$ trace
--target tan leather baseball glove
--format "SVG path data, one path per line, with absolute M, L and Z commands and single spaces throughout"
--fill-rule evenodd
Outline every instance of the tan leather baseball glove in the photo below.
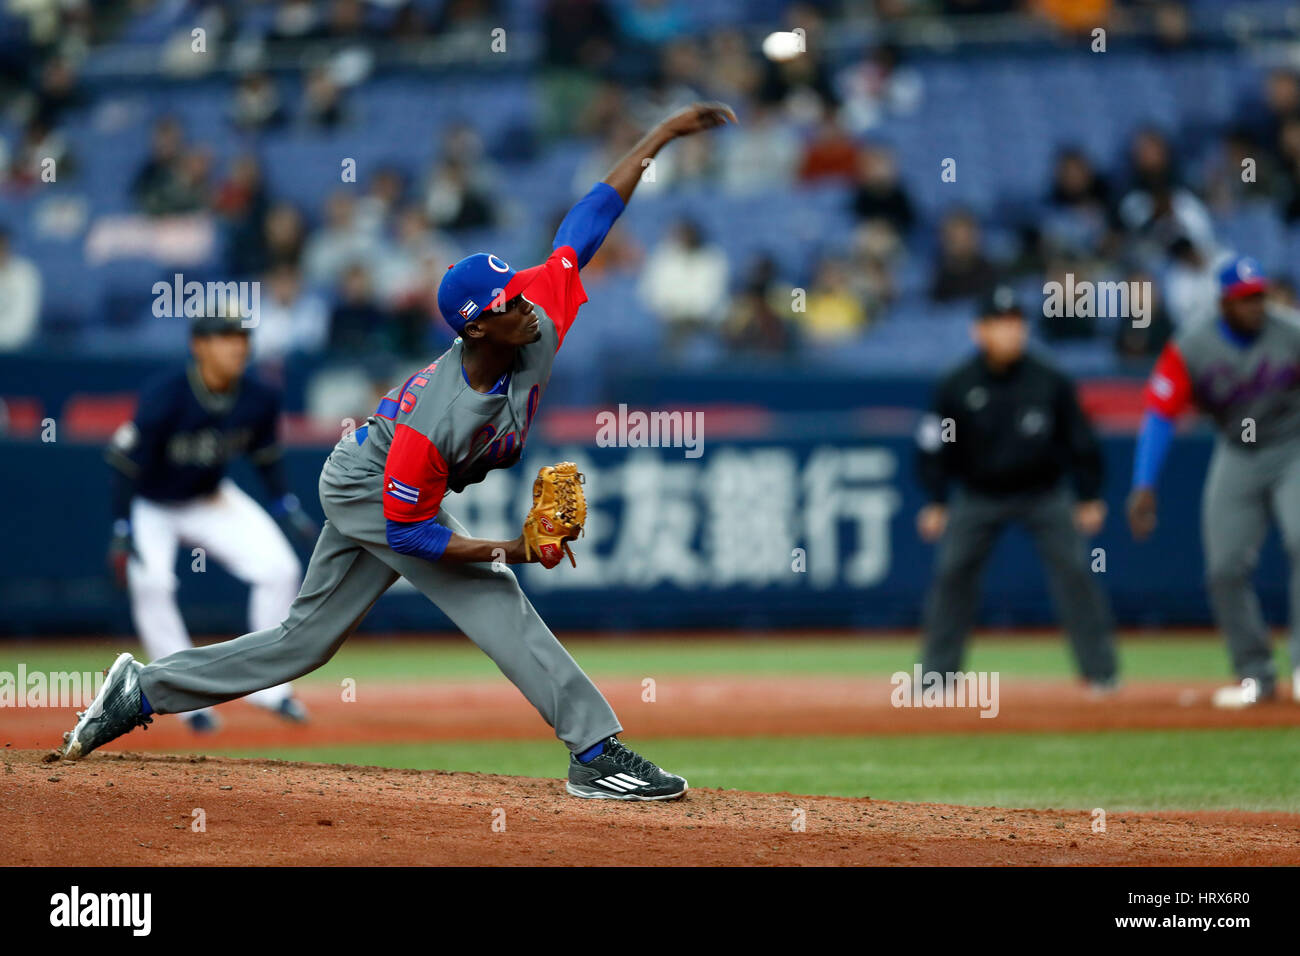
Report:
M 533 503 L 523 525 L 526 554 L 529 558 L 536 554 L 541 564 L 548 569 L 557 566 L 562 555 L 567 555 L 572 565 L 576 567 L 576 562 L 568 544 L 582 533 L 586 518 L 586 502 L 583 487 L 584 477 L 574 462 L 562 462 L 552 466 L 543 466 L 533 484 Z

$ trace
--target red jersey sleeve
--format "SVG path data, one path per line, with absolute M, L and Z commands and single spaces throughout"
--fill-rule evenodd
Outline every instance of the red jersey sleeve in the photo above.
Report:
M 440 509 L 440 504 L 446 492 L 448 471 L 445 461 L 431 440 L 420 431 L 405 424 L 398 424 L 387 456 L 384 477 L 384 514 L 386 519 L 402 522 L 418 522 L 436 516 Z
M 1169 342 L 1161 353 L 1147 383 L 1145 394 L 1147 407 L 1167 418 L 1174 418 L 1188 409 L 1193 402 L 1191 379 L 1184 359 L 1174 342 Z
M 538 276 L 529 286 L 525 294 L 528 298 L 543 309 L 556 325 L 558 336 L 557 348 L 562 345 L 567 332 L 576 318 L 579 309 L 588 299 L 579 276 L 578 257 L 574 249 L 568 246 L 562 246 L 555 250 L 544 264 L 540 266 Z

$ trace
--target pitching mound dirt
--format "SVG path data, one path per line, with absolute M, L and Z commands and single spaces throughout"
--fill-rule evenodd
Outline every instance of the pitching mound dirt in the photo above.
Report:
M 6 749 L 0 781 L 0 865 L 573 865 L 685 864 L 690 865 L 1005 864 L 1059 865 L 1138 864 L 1228 865 L 1300 864 L 1300 816 L 1282 814 L 1206 813 L 1111 814 L 1098 834 L 1086 812 L 977 808 L 718 790 L 693 790 L 680 802 L 641 804 L 577 800 L 564 795 L 562 781 L 460 773 L 128 753 L 94 755 L 81 763 L 45 762 L 46 751 Z

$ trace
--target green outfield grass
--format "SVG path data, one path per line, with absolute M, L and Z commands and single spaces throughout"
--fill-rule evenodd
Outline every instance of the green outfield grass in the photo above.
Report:
M 981 806 L 1123 810 L 1216 809 L 1300 812 L 1296 767 L 1300 765 L 1300 734 L 1290 729 L 1137 731 L 1101 733 L 902 736 L 873 738 L 835 737 L 651 740 L 639 747 L 648 756 L 699 786 Z M 219 751 L 228 755 L 396 767 L 561 777 L 565 770 L 565 752 L 549 740 L 465 743 L 447 742 Z
M 566 639 L 565 644 L 588 672 L 597 677 L 748 675 L 869 675 L 886 676 L 898 670 L 910 670 L 916 659 L 917 637 L 869 633 L 857 638 L 791 637 L 718 640 L 713 637 Z M 384 640 L 358 638 L 348 643 L 330 663 L 301 680 L 336 684 L 343 678 L 394 680 L 479 680 L 499 677 L 496 666 L 466 639 L 454 637 Z M 1222 643 L 1211 634 L 1170 632 L 1158 635 L 1120 639 L 1122 675 L 1131 680 L 1215 679 L 1229 676 L 1228 663 Z M 1065 643 L 1060 636 L 1008 636 L 988 634 L 973 640 L 966 667 L 977 670 L 998 670 L 1004 678 L 1068 678 L 1074 673 Z M 45 642 L 0 642 L 0 670 L 15 670 L 19 660 L 30 670 L 82 670 L 104 668 L 120 650 L 140 651 L 133 642 L 64 644 Z M 1281 642 L 1277 644 L 1280 673 L 1290 673 Z
M 1300 812 L 1300 734 L 1291 728 L 1083 733 L 651 740 L 644 743 L 645 754 L 703 786 L 989 806 L 1130 809 L 1234 809 Z M 912 668 L 916 650 L 916 636 L 871 634 L 856 638 L 798 637 L 723 639 L 707 635 L 669 639 L 619 638 L 565 640 L 577 660 L 596 678 L 730 675 L 878 676 Z M 560 777 L 566 756 L 557 742 L 539 741 L 429 742 L 256 750 L 210 750 L 239 756 Z M 383 640 L 354 639 L 327 666 L 302 679 L 301 684 L 336 683 L 343 678 L 398 681 L 503 680 L 491 661 L 464 638 Z M 1227 657 L 1218 638 L 1204 632 L 1128 637 L 1120 642 L 1123 674 L 1126 679 L 1164 681 L 1228 679 Z M 1073 670 L 1064 641 L 1057 635 L 982 635 L 973 642 L 967 668 L 999 671 L 1004 678 L 1072 678 Z M 117 642 L 0 643 L 0 670 L 15 670 L 21 660 L 29 670 L 84 670 L 106 666 L 115 651 L 137 649 Z M 1290 673 L 1279 643 L 1279 672 Z

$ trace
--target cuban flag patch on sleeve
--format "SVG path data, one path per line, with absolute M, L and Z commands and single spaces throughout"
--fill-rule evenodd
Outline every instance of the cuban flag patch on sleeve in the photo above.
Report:
M 418 504 L 420 495 L 420 489 L 390 477 L 387 484 L 386 493 L 408 504 Z

